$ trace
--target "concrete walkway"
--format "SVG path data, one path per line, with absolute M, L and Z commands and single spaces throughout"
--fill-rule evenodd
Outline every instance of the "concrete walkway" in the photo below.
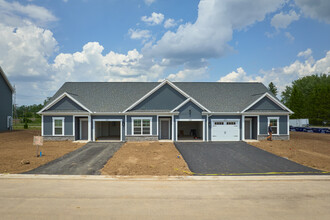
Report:
M 134 177 L 72 176 L 6 175 L 0 175 L 0 216 L 4 219 L 133 219 L 264 219 L 330 219 L 330 176 L 290 176 L 206 177 Z
M 51 162 L 37 168 L 33 170 L 26 172 L 26 174 L 50 174 L 73 175 L 99 175 L 100 173 L 99 171 L 122 145 L 124 143 L 89 143 L 84 146 Z

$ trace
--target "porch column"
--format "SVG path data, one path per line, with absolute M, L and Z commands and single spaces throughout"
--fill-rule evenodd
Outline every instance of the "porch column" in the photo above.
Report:
M 242 139 L 244 142 L 245 138 L 245 115 L 242 115 L 242 130 L 241 128 L 242 134 Z
M 92 131 L 91 126 L 91 115 L 88 115 L 88 141 L 91 141 L 91 129 Z
M 170 116 L 172 117 L 172 141 L 174 141 L 174 115 Z
M 207 115 L 206 124 L 206 140 L 208 143 L 209 139 L 209 115 Z

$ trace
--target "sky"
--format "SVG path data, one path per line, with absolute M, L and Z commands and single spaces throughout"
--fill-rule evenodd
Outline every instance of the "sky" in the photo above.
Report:
M 311 74 L 330 74 L 330 0 L 165 0 L 22 0 L 18 1 L 0 0 L 0 65 L 16 89 L 16 104 L 21 105 L 39 104 L 52 95 L 66 82 L 94 81 L 98 82 L 123 81 L 160 81 L 166 79 L 171 81 L 234 82 L 262 82 L 267 86 L 270 82 L 274 83 L 281 93 L 292 81 Z

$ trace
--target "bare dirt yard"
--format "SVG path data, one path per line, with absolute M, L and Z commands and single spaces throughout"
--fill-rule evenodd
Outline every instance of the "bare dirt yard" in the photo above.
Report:
M 42 157 L 36 157 L 36 146 L 33 145 L 33 136 L 37 136 L 40 135 L 40 130 L 16 130 L 9 132 L 0 132 L 0 173 L 21 173 L 38 167 L 62 156 L 83 146 L 85 144 L 79 143 L 72 143 L 71 141 L 53 142 L 44 142 L 44 146 L 39 148 L 42 153 Z M 28 161 L 28 164 L 24 164 Z
M 288 158 L 288 159 L 303 165 L 325 171 L 330 171 L 330 135 L 328 134 L 311 133 L 299 132 L 290 132 L 290 141 L 270 141 L 250 142 L 249 144 L 257 147 L 279 156 Z
M 166 176 L 189 175 L 183 171 L 190 172 L 190 171 L 186 163 L 180 154 L 175 147 L 173 143 L 167 142 L 130 142 L 124 144 L 114 155 L 108 162 L 101 171 L 103 175 L 143 175 Z

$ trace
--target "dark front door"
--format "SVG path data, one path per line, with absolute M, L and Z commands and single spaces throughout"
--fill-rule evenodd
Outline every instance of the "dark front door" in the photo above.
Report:
M 170 139 L 170 120 L 166 120 L 162 119 L 164 120 L 160 120 L 160 139 Z
M 245 139 L 252 139 L 252 131 L 251 126 L 252 128 L 252 123 L 251 119 L 245 119 Z

